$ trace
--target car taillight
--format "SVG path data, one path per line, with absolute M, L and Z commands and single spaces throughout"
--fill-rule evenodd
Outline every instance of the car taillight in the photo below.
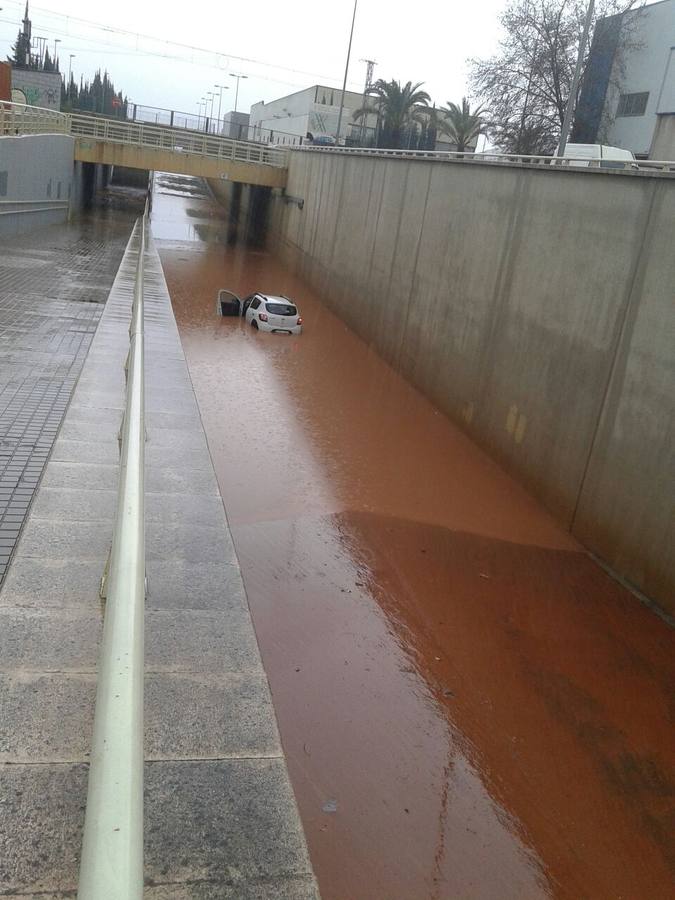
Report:
M 302 325 L 303 323 L 302 317 L 298 317 L 297 321 L 297 325 Z
M 259 314 L 259 319 L 264 322 L 267 322 L 268 320 L 268 316 L 266 313 L 263 313 Z

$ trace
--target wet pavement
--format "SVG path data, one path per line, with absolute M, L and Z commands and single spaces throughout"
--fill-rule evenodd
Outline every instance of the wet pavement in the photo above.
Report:
M 324 900 L 425 900 L 433 898 L 539 898 L 659 900 L 675 893 L 674 631 L 602 570 L 523 489 L 341 323 L 301 281 L 268 254 L 210 243 L 225 230 L 209 197 L 190 198 L 189 180 L 165 193 L 158 178 L 152 220 L 172 300 L 245 584 L 314 867 Z M 215 317 L 215 293 L 224 286 L 243 294 L 259 288 L 295 298 L 307 326 L 301 338 L 255 333 L 240 321 Z
M 15 544 L 86 356 L 133 225 L 133 213 L 100 209 L 95 215 L 81 216 L 71 224 L 51 226 L 10 239 L 4 237 L 0 249 L 0 583 L 5 575 Z
M 188 371 L 156 250 L 148 239 L 145 257 L 145 553 L 148 590 L 145 605 L 145 895 L 148 900 L 262 900 L 316 900 L 318 895 L 276 725 L 271 698 Z M 76 897 L 103 610 L 98 589 L 112 540 L 119 476 L 118 434 L 125 401 L 124 363 L 129 350 L 129 328 L 140 236 L 138 223 L 123 259 L 0 595 L 0 895 L 48 900 Z

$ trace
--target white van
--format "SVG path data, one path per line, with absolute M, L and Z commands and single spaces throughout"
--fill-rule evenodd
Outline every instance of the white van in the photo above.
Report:
M 630 167 L 637 168 L 634 155 L 631 151 L 616 147 L 598 144 L 566 143 L 563 159 L 570 160 L 565 165 L 586 167 L 593 165 L 603 168 L 624 168 L 623 163 L 629 162 L 635 165 Z M 591 163 L 590 160 L 596 160 L 598 163 Z

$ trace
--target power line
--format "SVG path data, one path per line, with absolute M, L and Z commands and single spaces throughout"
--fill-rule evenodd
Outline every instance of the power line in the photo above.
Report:
M 30 10 L 43 12 L 57 19 L 65 20 L 66 32 L 50 28 L 50 32 L 81 40 L 88 40 L 108 46 L 116 46 L 109 42 L 87 36 L 79 37 L 73 34 L 67 27 L 70 22 L 79 23 L 92 27 L 97 30 L 134 39 L 137 46 L 125 48 L 125 52 L 176 60 L 198 64 L 194 59 L 187 59 L 183 56 L 154 50 L 143 50 L 138 47 L 138 40 L 145 40 L 155 43 L 178 48 L 217 59 L 233 60 L 280 71 L 331 82 L 336 77 L 301 70 L 253 58 L 179 42 L 100 23 L 80 17 L 72 16 L 43 7 L 32 5 Z M 5 0 L 20 9 L 23 0 Z M 223 65 L 217 64 L 211 67 L 222 69 Z M 12 24 L 12 20 L 2 19 L 1 21 Z M 278 80 L 277 83 L 291 83 Z
M 107 41 L 89 36 L 79 35 L 50 26 L 47 29 L 51 35 L 60 35 L 70 39 L 69 43 L 62 47 L 62 53 L 74 48 L 80 53 L 88 52 L 96 56 L 110 56 L 156 58 L 170 60 L 187 65 L 198 66 L 211 69 L 216 68 L 220 71 L 224 71 L 224 67 L 216 66 L 211 62 L 195 60 L 175 54 L 125 47 L 118 49 L 104 50 L 99 47 L 111 47 L 120 46 Z M 307 82 L 292 81 L 255 72 L 252 76 L 256 79 L 275 84 L 301 89 L 307 87 Z M 0 23 L 15 24 L 14 20 L 0 17 Z M 213 51 L 205 50 L 201 52 L 213 55 Z M 272 70 L 275 66 L 267 66 Z

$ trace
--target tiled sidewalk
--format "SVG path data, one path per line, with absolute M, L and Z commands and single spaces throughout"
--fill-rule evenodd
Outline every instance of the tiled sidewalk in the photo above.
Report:
M 134 221 L 130 215 L 108 215 L 103 219 L 80 219 L 77 224 L 50 227 L 3 242 L 0 248 L 0 583 L 4 576 L 22 525 L 69 402 L 125 248 Z
M 149 240 L 146 257 L 145 324 L 146 374 L 146 564 L 148 591 L 145 607 L 145 868 L 147 900 L 318 900 L 318 894 L 277 728 L 272 701 L 218 487 L 157 252 Z M 103 609 L 97 588 L 111 542 L 119 472 L 118 433 L 124 402 L 124 363 L 139 239 L 137 227 L 125 255 L 0 594 L 0 872 L 0 893 L 24 900 L 73 900 L 76 896 Z

